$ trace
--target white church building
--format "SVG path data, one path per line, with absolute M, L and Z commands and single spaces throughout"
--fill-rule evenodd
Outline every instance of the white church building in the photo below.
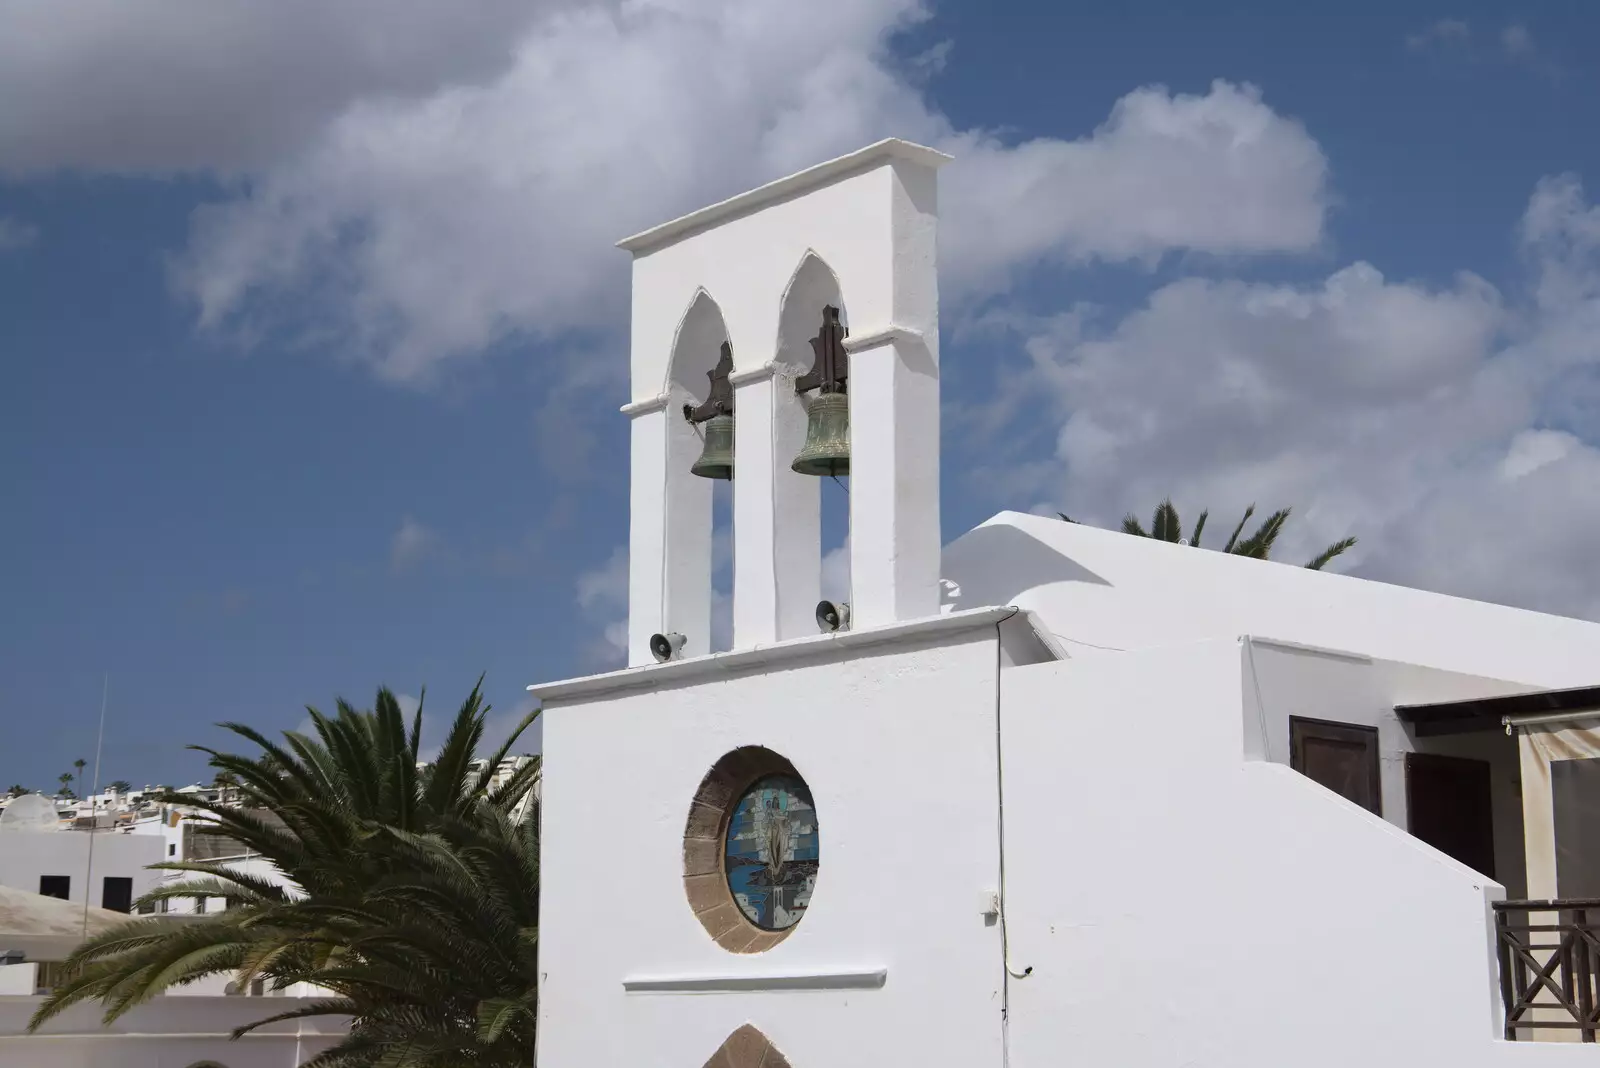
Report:
M 530 687 L 544 706 L 540 1068 L 751 1068 L 1143 1066 L 1346 1068 L 1358 1064 L 1506 1068 L 1594 1064 L 1600 915 L 1600 626 L 1006 512 L 945 544 L 940 529 L 936 175 L 947 156 L 891 139 L 624 240 L 633 257 L 629 667 L 612 673 Z M 820 476 L 848 472 L 850 604 L 820 608 Z M 733 648 L 712 654 L 712 478 L 733 474 Z

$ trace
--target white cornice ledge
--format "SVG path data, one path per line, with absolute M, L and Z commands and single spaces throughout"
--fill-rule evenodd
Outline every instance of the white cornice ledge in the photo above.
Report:
M 888 326 L 845 338 L 844 345 L 847 353 L 853 354 L 881 346 L 903 342 L 910 343 L 924 343 L 923 333 L 910 327 L 892 324 Z
M 886 968 L 823 972 L 787 972 L 741 975 L 709 975 L 630 977 L 623 980 L 624 990 L 629 993 L 693 994 L 733 993 L 755 991 L 787 991 L 880 989 L 886 984 Z
M 939 167 L 954 157 L 933 149 L 897 138 L 888 138 L 854 152 L 820 164 L 649 229 L 618 242 L 617 247 L 638 255 L 655 249 L 734 217 L 750 213 L 769 204 L 786 199 L 896 158 L 932 167 Z
M 988 627 L 1019 614 L 1039 634 L 1047 633 L 1033 613 L 1006 605 L 969 609 L 866 629 L 832 632 L 657 664 L 638 665 L 603 674 L 531 685 L 526 690 L 543 703 L 575 699 L 587 700 L 617 692 L 685 685 L 710 676 L 724 675 L 765 665 L 825 657 L 837 651 L 912 641 L 934 635 L 947 635 Z
M 670 395 L 666 392 L 655 397 L 637 400 L 624 405 L 619 409 L 621 413 L 630 417 L 665 410 L 670 400 Z

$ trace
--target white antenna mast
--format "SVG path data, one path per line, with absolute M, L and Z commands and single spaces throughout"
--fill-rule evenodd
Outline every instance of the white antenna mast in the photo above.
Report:
M 94 847 L 94 837 L 98 822 L 96 796 L 99 792 L 100 782 L 101 760 L 108 694 L 109 678 L 108 673 L 103 676 L 103 688 L 98 731 L 93 786 L 91 797 L 91 821 L 89 831 L 89 843 L 85 877 L 83 918 L 80 937 L 86 939 L 92 887 L 92 871 Z

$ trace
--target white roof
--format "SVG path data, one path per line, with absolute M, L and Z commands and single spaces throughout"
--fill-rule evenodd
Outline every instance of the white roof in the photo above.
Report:
M 1292 565 L 1255 560 L 1033 515 L 1004 511 L 945 546 L 942 575 L 960 587 L 955 606 L 1013 605 L 1032 610 L 1072 657 L 1246 635 L 1351 652 L 1539 687 L 1592 686 L 1600 669 L 1600 624 L 1448 596 Z
M 28 960 L 63 960 L 88 936 L 93 936 L 129 920 L 131 916 L 118 912 L 90 907 L 86 913 L 84 905 L 0 885 L 0 951 L 21 950 Z

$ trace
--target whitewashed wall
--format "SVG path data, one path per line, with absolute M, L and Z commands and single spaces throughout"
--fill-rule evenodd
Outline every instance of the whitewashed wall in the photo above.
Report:
M 996 873 L 994 709 L 996 645 L 993 625 L 936 641 L 856 652 L 854 658 L 756 665 L 755 670 L 674 687 L 671 672 L 646 669 L 662 682 L 653 690 L 577 705 L 546 699 L 542 867 L 540 1068 L 678 1068 L 703 1064 L 731 1032 L 749 1021 L 766 1033 L 796 1068 L 817 1065 L 999 1065 L 998 934 L 980 915 L 979 895 Z M 724 753 L 744 745 L 763 745 L 790 759 L 812 789 L 820 832 L 820 870 L 809 910 L 790 937 L 765 954 L 736 956 L 717 947 L 692 914 L 683 890 L 682 836 L 691 801 L 704 775 Z M 888 972 L 882 989 L 757 990 L 717 994 L 625 993 L 624 979 L 787 976 L 880 968 Z
M 1003 722 L 1008 922 L 1012 967 L 1032 973 L 1009 983 L 1011 1064 L 1021 1068 L 1069 1063 L 1091 1065 L 1346 1068 L 1353 1064 L 1487 1066 L 1591 1063 L 1594 1054 L 1575 1045 L 1511 1044 L 1498 1040 L 1498 1005 L 1488 904 L 1499 888 L 1389 824 L 1277 763 L 1246 759 L 1246 724 L 1254 717 L 1241 643 L 1223 641 L 1019 668 L 1004 675 Z M 1307 671 L 1304 685 L 1327 683 Z
M 183 1068 L 207 1061 L 224 1068 L 293 1068 L 336 1042 L 346 1023 L 342 1018 L 318 1018 L 274 1024 L 257 1034 L 230 1041 L 232 1028 L 308 1002 L 293 999 L 160 998 L 137 1008 L 109 1027 L 102 1026 L 95 1006 L 77 1006 L 51 1021 L 36 1035 L 27 1035 L 26 1024 L 41 998 L 0 996 L 0 1065 L 15 1068 Z
M 1526 896 L 1519 766 L 1517 740 L 1497 730 L 1448 736 L 1414 737 L 1393 711 L 1396 705 L 1449 701 L 1514 692 L 1522 687 L 1501 681 L 1319 650 L 1291 648 L 1257 640 L 1246 643 L 1245 661 L 1251 706 L 1244 723 L 1247 756 L 1290 764 L 1290 717 L 1302 717 L 1377 728 L 1383 818 L 1398 827 L 1409 828 L 1405 764 L 1407 753 L 1422 752 L 1481 760 L 1490 764 L 1496 876 L 1512 899 Z
M 70 877 L 70 901 L 83 903 L 86 886 L 92 886 L 88 903 L 100 907 L 105 877 L 131 877 L 134 900 L 156 886 L 161 874 L 146 869 L 164 858 L 165 849 L 161 838 L 151 835 L 106 832 L 93 834 L 93 865 L 89 871 L 90 834 L 80 831 L 10 832 L 0 833 L 0 885 L 37 894 L 41 875 L 62 875 Z

